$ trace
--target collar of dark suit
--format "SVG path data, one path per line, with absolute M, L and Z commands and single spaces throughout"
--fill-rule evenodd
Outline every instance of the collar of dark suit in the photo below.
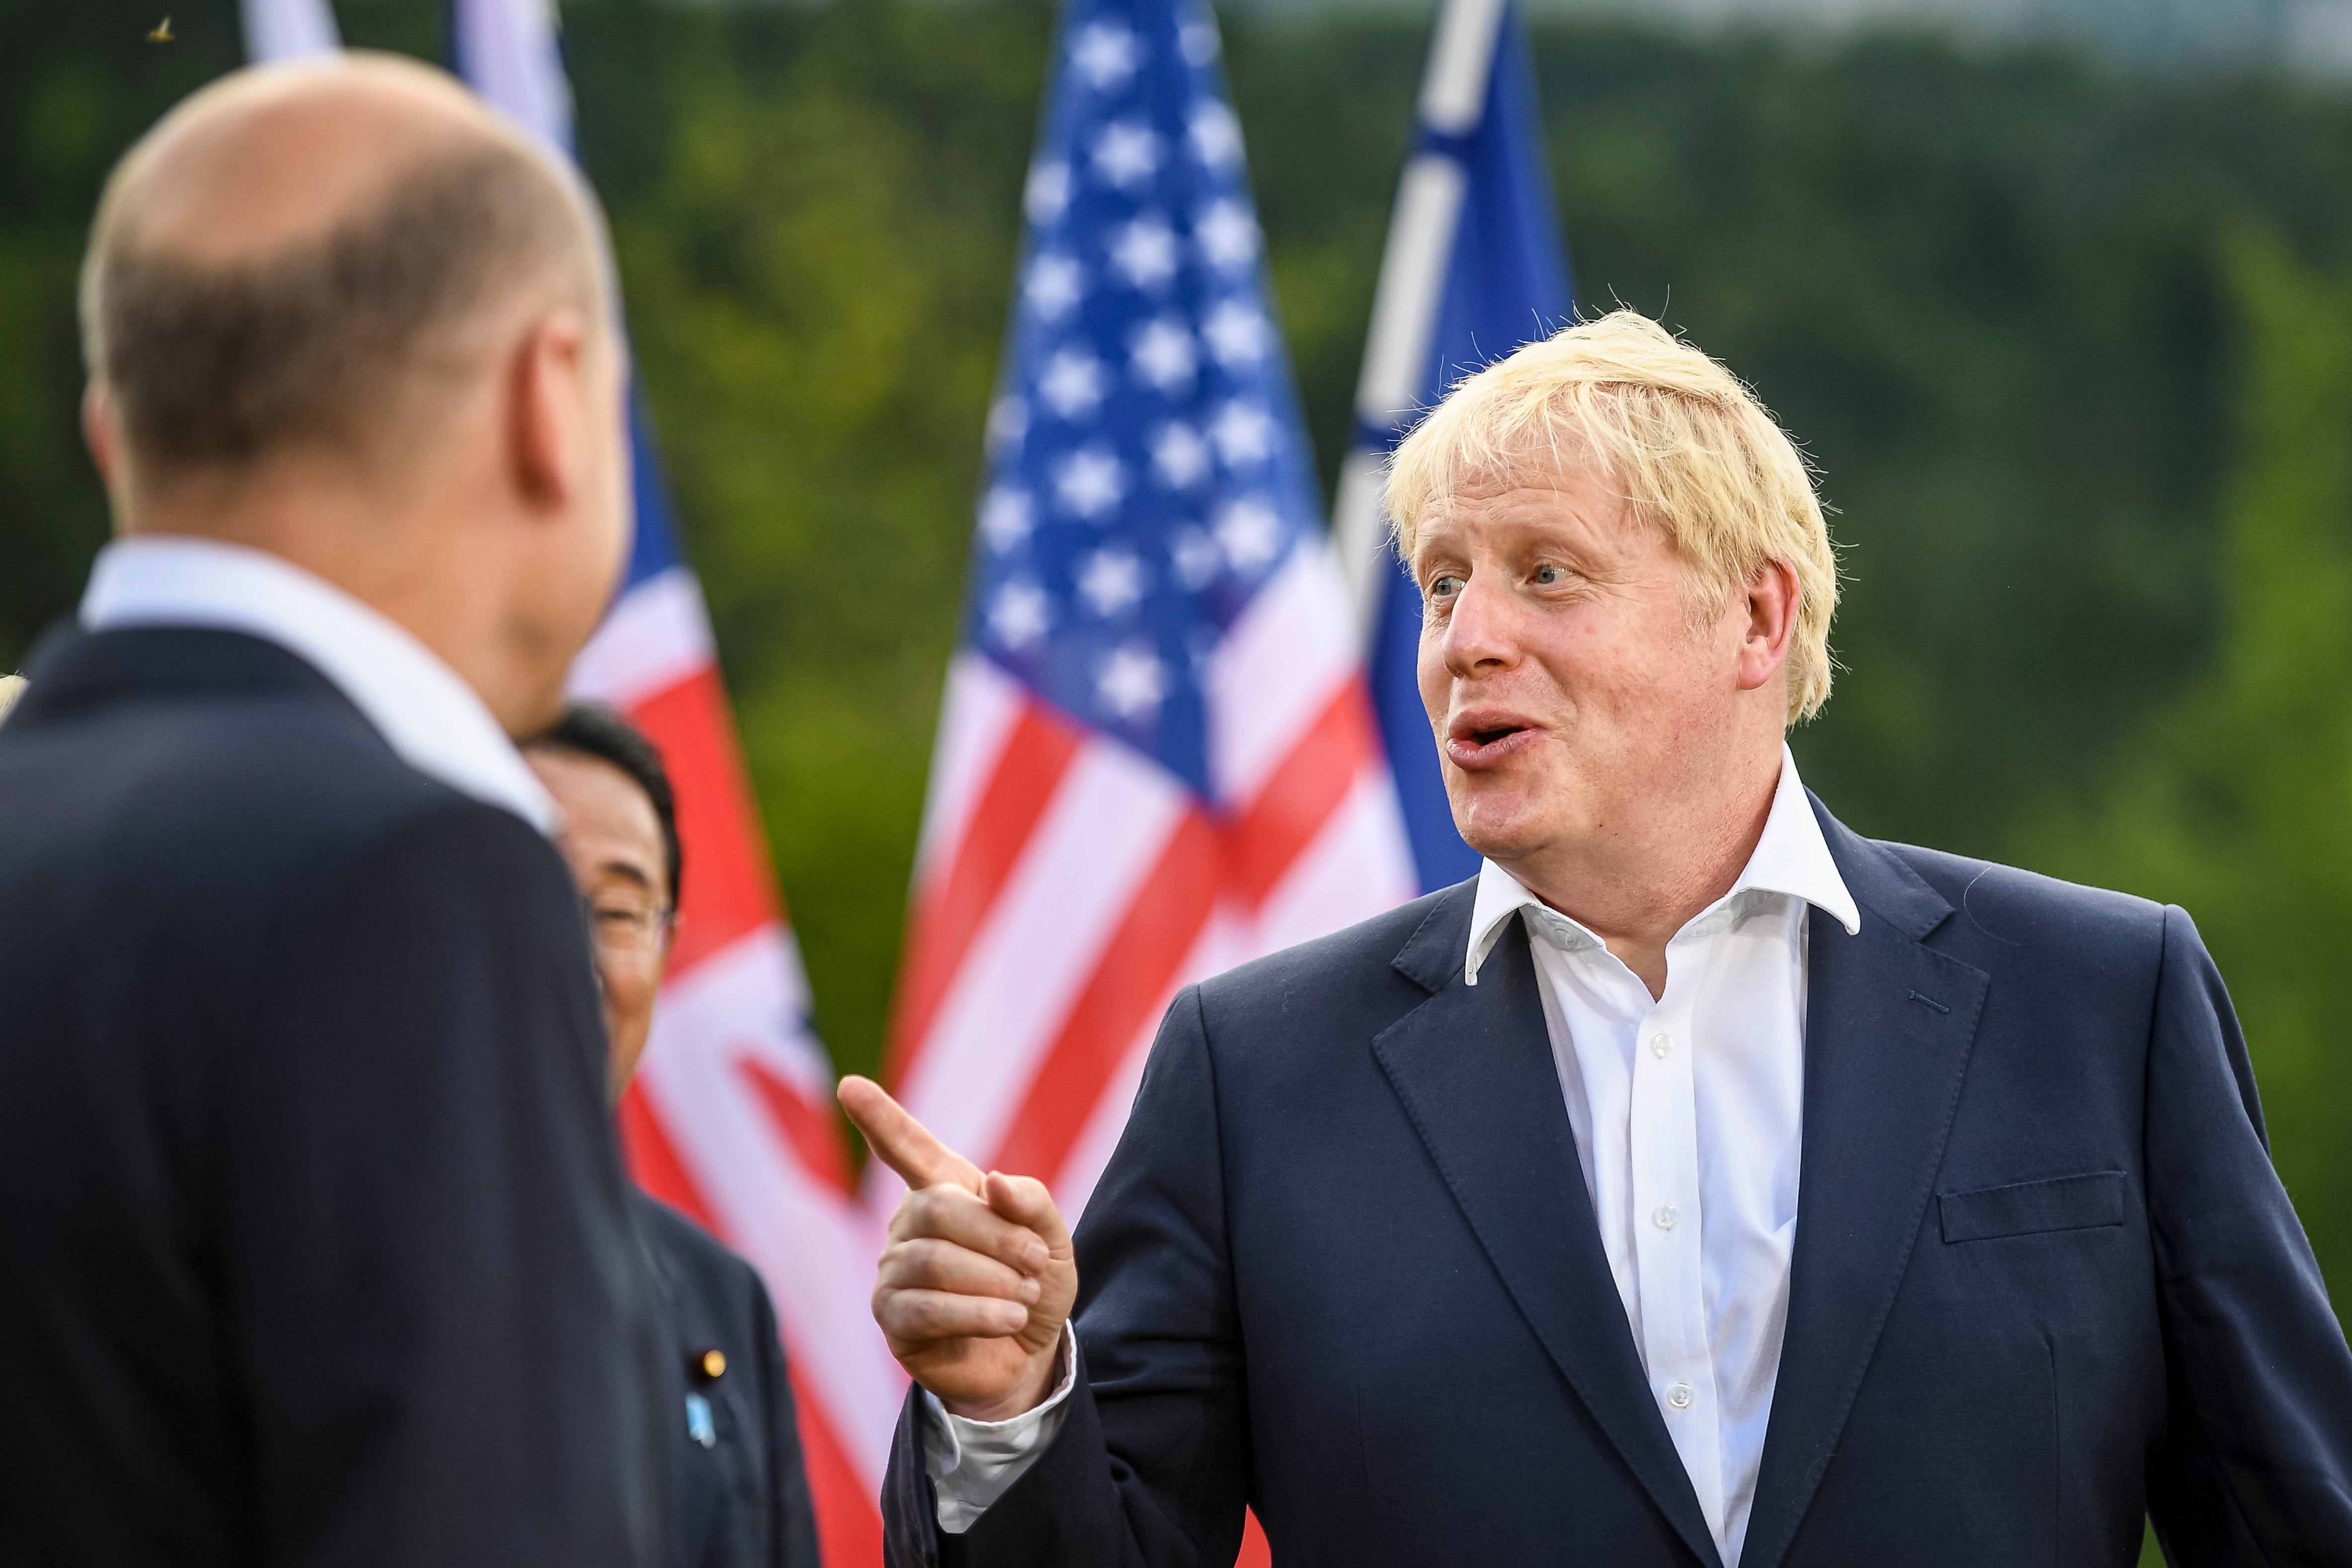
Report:
M 62 621 L 42 634 L 27 662 L 28 689 L 10 720 L 36 727 L 47 718 L 149 695 L 240 695 L 285 696 L 321 701 L 365 723 L 358 709 L 331 680 L 296 654 L 258 636 L 226 630 L 170 627 L 141 627 L 93 632 Z
M 1917 1239 L 1990 978 L 1983 972 L 1926 945 L 1953 907 L 1891 848 L 1855 836 L 1811 800 L 1825 841 L 1864 918 L 1853 936 L 1816 909 L 1810 943 L 1801 1194 L 1787 1330 L 1741 1568 L 1778 1568 L 1824 1475 Z M 1537 1336 L 1696 1561 L 1711 1564 L 1717 1553 L 1644 1378 L 1597 1231 L 1561 1099 L 1524 930 L 1515 925 L 1496 948 L 1492 984 L 1464 985 L 1462 965 L 1476 892 L 1470 881 L 1434 896 L 1393 965 L 1430 995 L 1372 1042 L 1372 1048 L 1469 1222 Z

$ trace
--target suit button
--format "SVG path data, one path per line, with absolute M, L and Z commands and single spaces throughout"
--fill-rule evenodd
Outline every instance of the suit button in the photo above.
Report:
M 1687 1409 L 1693 1402 L 1694 1396 L 1692 1388 L 1687 1384 L 1677 1383 L 1671 1385 L 1666 1391 L 1666 1398 L 1669 1405 L 1677 1411 Z
M 691 1380 L 699 1384 L 714 1383 L 724 1375 L 728 1363 L 723 1352 L 716 1348 L 709 1348 L 698 1353 L 689 1358 L 688 1370 Z

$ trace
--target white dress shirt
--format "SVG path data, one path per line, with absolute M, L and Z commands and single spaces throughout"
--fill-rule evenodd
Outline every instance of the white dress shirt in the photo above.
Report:
M 1798 1210 L 1810 906 L 1821 908 L 1853 935 L 1860 921 L 1784 746 L 1781 775 L 1761 838 L 1732 890 L 1682 927 L 1668 942 L 1666 990 L 1659 998 L 1589 929 L 1549 906 L 1491 861 L 1481 867 L 1465 974 L 1472 985 L 1514 915 L 1525 919 L 1557 1071 L 1603 1247 L 1654 1397 L 1728 1568 L 1737 1568 L 1753 1499 L 1780 1356 Z
M 477 693 L 412 633 L 351 595 L 273 554 L 187 535 L 139 535 L 117 539 L 100 550 L 79 610 L 79 622 L 91 632 L 149 625 L 236 631 L 271 642 L 310 664 L 343 694 L 404 761 L 461 792 L 514 813 L 544 833 L 552 833 L 560 820 L 556 805 Z
M 1481 866 L 1465 956 L 1465 981 L 1472 986 L 1515 915 L 1527 924 L 1553 1058 L 1604 1250 L 1651 1387 L 1727 1565 L 1737 1568 L 1753 1499 L 1783 1341 L 1799 1193 L 1810 905 L 1858 934 L 1859 913 L 1833 862 L 1788 748 L 1760 841 L 1731 889 L 1668 941 L 1666 993 L 1659 998 L 1594 934 L 1549 906 L 1491 861 Z M 1071 1377 L 1066 1370 L 1060 1388 L 1040 1407 L 1003 1424 L 956 1418 L 926 1393 L 927 1458 L 941 1528 L 959 1533 L 1016 1481 L 1058 1431 Z

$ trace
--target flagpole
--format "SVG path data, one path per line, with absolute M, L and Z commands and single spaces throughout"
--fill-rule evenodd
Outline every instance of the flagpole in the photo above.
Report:
M 257 63 L 292 60 L 338 53 L 341 49 L 340 33 L 328 0 L 241 0 L 240 12 L 248 58 Z
M 1383 256 L 1355 402 L 1356 437 L 1342 468 L 1334 510 L 1334 542 L 1366 642 L 1378 622 L 1384 578 L 1379 569 L 1386 558 L 1387 523 L 1380 501 L 1386 458 L 1422 400 L 1433 333 L 1467 182 L 1459 142 L 1483 120 L 1493 57 L 1508 0 L 1446 0 L 1438 19 L 1417 110 L 1416 150 L 1404 167 Z

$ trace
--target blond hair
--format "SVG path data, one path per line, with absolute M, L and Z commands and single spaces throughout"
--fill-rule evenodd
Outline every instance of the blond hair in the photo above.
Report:
M 22 675 L 0 675 L 0 720 L 5 720 L 9 712 L 27 689 L 28 684 Z
M 1787 663 L 1789 722 L 1811 716 L 1829 696 L 1833 671 L 1827 640 L 1837 597 L 1838 563 L 1807 463 L 1752 391 L 1719 363 L 1634 311 L 1619 310 L 1533 343 L 1460 382 L 1398 448 L 1390 464 L 1385 497 L 1400 553 L 1410 563 L 1421 517 L 1466 477 L 1507 478 L 1535 462 L 1554 469 L 1584 463 L 1611 477 L 1635 519 L 1663 531 L 1689 572 L 1698 606 L 1711 620 L 1772 560 L 1786 561 L 1801 586 L 1798 619 Z

